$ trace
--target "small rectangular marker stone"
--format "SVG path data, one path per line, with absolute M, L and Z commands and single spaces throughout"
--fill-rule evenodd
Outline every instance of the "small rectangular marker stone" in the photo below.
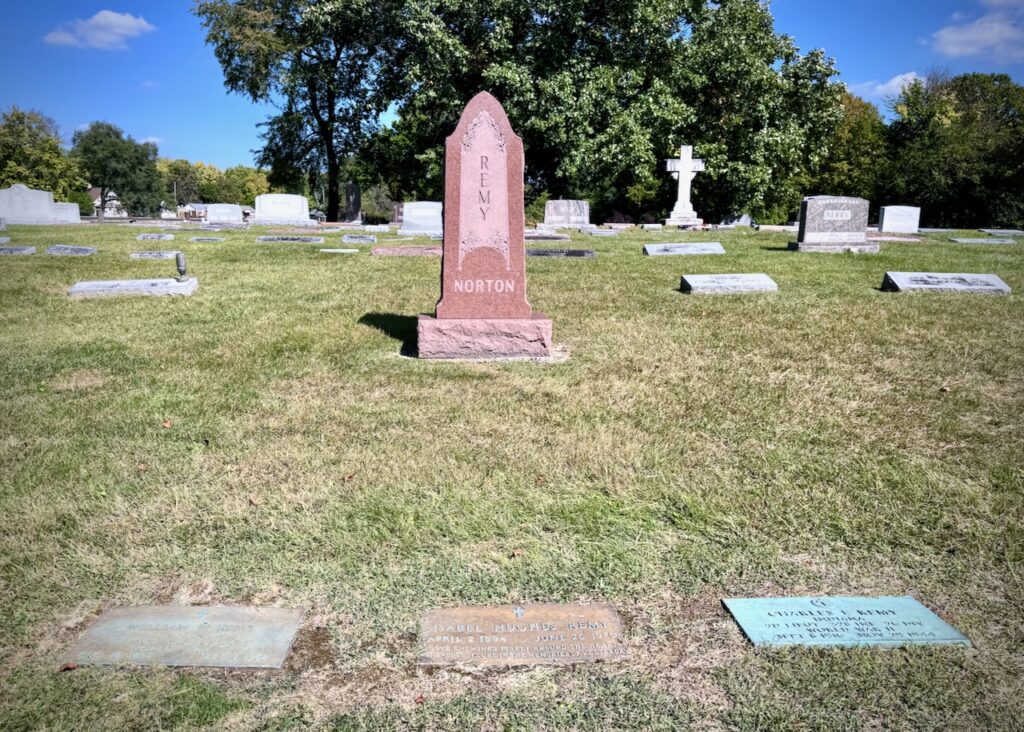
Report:
M 34 255 L 36 252 L 36 247 L 4 247 L 0 249 L 0 256 Z
M 526 256 L 531 257 L 558 258 L 594 258 L 597 256 L 595 250 L 575 249 L 525 249 Z
M 361 251 L 357 249 L 343 248 L 323 248 L 319 250 L 320 253 L 333 254 L 357 254 Z
M 681 291 L 690 294 L 736 294 L 754 292 L 774 292 L 778 290 L 778 286 L 767 274 L 761 273 L 747 274 L 689 275 L 684 275 L 681 280 Z
M 90 626 L 69 653 L 67 660 L 80 665 L 254 668 L 281 668 L 294 640 L 303 612 L 299 610 L 270 607 L 246 607 L 204 606 L 200 607 L 144 606 L 115 608 L 104 613 Z
M 1011 288 L 1000 278 L 994 274 L 952 273 L 908 272 L 886 272 L 881 287 L 883 291 L 899 292 L 914 291 L 943 291 L 988 294 L 1011 294 Z
M 178 251 L 141 251 L 130 253 L 130 259 L 137 260 L 171 260 L 175 259 Z
M 726 253 L 721 243 L 717 242 L 699 242 L 695 243 L 684 243 L 650 244 L 644 246 L 643 253 L 647 256 L 671 256 L 694 255 L 717 255 Z
M 499 667 L 549 665 L 568 665 L 598 661 L 616 661 L 628 658 L 621 618 L 612 606 L 605 604 L 527 604 L 522 606 L 470 607 L 431 610 L 421 618 L 420 638 L 424 650 L 417 664 L 424 666 Z
M 369 235 L 342 235 L 342 242 L 348 244 L 375 244 L 377 241 L 377 235 L 367 234 Z
M 199 285 L 196 278 L 192 277 L 182 281 L 175 279 L 145 279 L 129 280 L 85 281 L 77 283 L 68 290 L 68 296 L 73 299 L 83 299 L 105 297 L 130 296 L 188 296 L 193 294 Z
M 226 238 L 220 237 L 191 237 L 189 241 L 196 243 L 217 243 L 224 242 Z
M 97 249 L 94 247 L 90 247 L 63 245 L 54 245 L 46 249 L 46 254 L 53 256 L 90 256 L 96 253 Z
M 172 234 L 161 234 L 148 233 L 144 234 L 140 234 L 135 238 L 139 241 L 173 241 L 176 237 Z
M 1009 245 L 1018 243 L 1018 240 L 1007 238 L 997 238 L 992 237 L 988 238 L 953 238 L 951 241 L 958 244 L 967 245 Z
M 325 241 L 323 237 L 289 236 L 260 236 L 255 239 L 259 243 L 273 243 L 277 242 L 292 243 L 300 243 L 321 244 Z
M 912 597 L 802 597 L 727 599 L 722 602 L 754 646 L 782 647 L 791 646 L 816 646 L 855 647 L 859 646 L 900 647 L 915 645 L 952 645 L 971 646 L 970 640 Z

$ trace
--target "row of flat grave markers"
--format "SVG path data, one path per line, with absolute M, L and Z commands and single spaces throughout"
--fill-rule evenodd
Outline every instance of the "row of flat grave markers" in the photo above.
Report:
M 65 661 L 78 665 L 282 668 L 304 615 L 301 609 L 228 606 L 144 606 L 114 608 L 102 614 L 89 626 L 69 652 Z M 623 622 L 615 609 L 609 604 L 529 604 L 521 605 L 459 607 L 429 610 L 419 620 L 420 666 L 476 668 L 573 665 L 629 659 Z M 892 648 L 919 645 L 972 645 L 969 639 L 911 596 L 898 597 L 808 597 L 725 599 L 722 603 L 754 646 L 780 647 L 811 646 Z
M 88 247 L 64 245 L 55 245 L 47 248 L 44 253 L 53 256 L 90 256 L 96 253 L 97 249 L 94 247 Z M 17 246 L 0 248 L 0 255 L 34 255 L 37 251 L 35 247 L 25 246 Z

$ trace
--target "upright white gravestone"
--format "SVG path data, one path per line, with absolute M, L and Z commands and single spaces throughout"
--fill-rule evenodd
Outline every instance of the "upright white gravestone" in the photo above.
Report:
M 670 159 L 666 160 L 667 171 L 678 179 L 678 192 L 677 201 L 669 217 L 664 223 L 668 226 L 690 227 L 703 225 L 703 221 L 697 214 L 691 202 L 691 187 L 696 174 L 705 171 L 704 161 L 700 159 L 693 159 L 693 146 L 681 146 L 680 159 Z
M 308 201 L 305 196 L 289 194 L 264 194 L 256 197 L 256 211 L 250 223 L 257 225 L 318 226 L 318 223 L 309 217 Z
M 0 217 L 10 224 L 41 225 L 68 224 L 79 224 L 80 220 L 78 204 L 68 203 L 55 203 L 52 192 L 31 189 L 21 184 L 15 184 L 8 188 L 0 190 Z

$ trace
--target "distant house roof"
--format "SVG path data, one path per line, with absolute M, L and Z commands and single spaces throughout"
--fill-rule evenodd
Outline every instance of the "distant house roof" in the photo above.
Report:
M 94 204 L 98 202 L 100 198 L 102 190 L 100 187 L 90 187 L 87 192 L 87 193 Z M 107 194 L 108 198 L 108 203 L 112 201 L 116 201 L 118 197 L 113 191 L 108 190 Z

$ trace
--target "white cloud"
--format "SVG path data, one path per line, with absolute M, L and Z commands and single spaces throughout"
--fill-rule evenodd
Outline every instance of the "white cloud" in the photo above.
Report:
M 917 80 L 924 79 L 916 71 L 910 71 L 895 76 L 886 82 L 871 81 L 853 85 L 850 88 L 851 92 L 868 99 L 883 99 L 897 95 L 907 86 Z
M 156 30 L 155 26 L 149 23 L 141 16 L 136 17 L 128 13 L 119 13 L 109 10 L 101 10 L 87 20 L 77 19 L 59 26 L 44 37 L 44 42 L 53 45 L 102 50 L 127 50 L 126 40 Z
M 935 50 L 946 57 L 957 58 L 976 56 L 986 57 L 999 62 L 1010 63 L 1024 60 L 1024 0 L 977 0 L 988 10 L 973 20 L 961 12 L 952 16 L 952 23 L 933 34 L 932 39 Z

